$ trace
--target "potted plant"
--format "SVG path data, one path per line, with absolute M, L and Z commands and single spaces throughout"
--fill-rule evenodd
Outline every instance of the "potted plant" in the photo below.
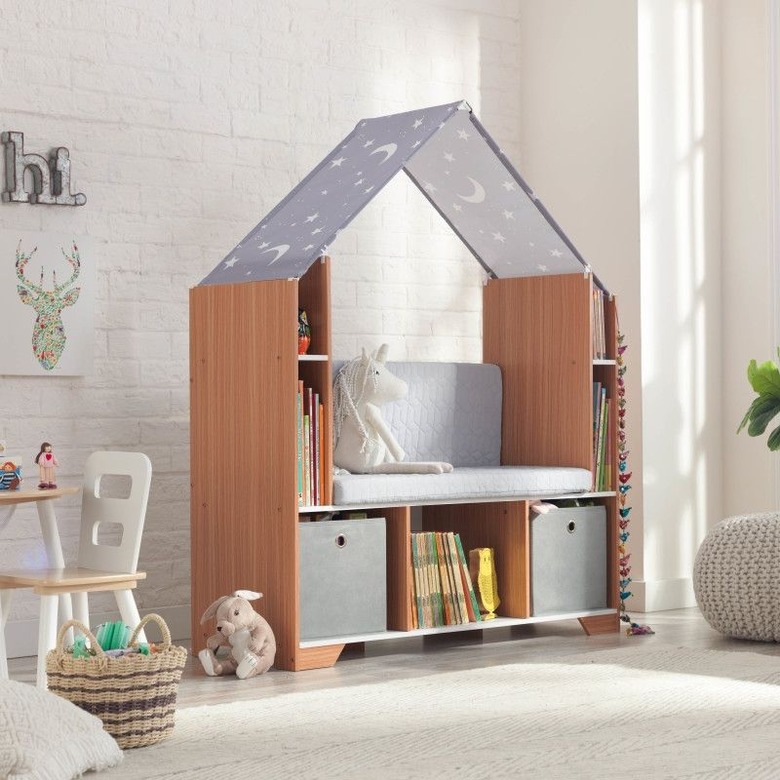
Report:
M 738 433 L 746 427 L 750 436 L 760 436 L 765 432 L 769 423 L 780 411 L 780 370 L 775 362 L 769 361 L 759 364 L 753 359 L 749 364 L 747 371 L 748 380 L 757 395 L 745 415 L 738 429 Z M 780 425 L 768 435 L 767 444 L 771 452 L 780 449 Z M 780 358 L 780 348 L 778 348 L 778 358 Z

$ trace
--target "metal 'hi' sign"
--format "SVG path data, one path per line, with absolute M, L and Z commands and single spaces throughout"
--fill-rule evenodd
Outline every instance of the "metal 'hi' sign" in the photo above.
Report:
M 82 193 L 72 194 L 70 190 L 71 184 L 71 164 L 68 148 L 58 147 L 53 150 L 48 160 L 41 155 L 33 153 L 25 153 L 23 133 L 10 131 L 0 133 L 0 140 L 5 147 L 5 189 L 2 193 L 2 202 L 28 202 L 34 204 L 46 204 L 80 206 L 86 204 L 86 196 Z M 29 171 L 32 177 L 32 191 L 25 190 L 25 171 Z

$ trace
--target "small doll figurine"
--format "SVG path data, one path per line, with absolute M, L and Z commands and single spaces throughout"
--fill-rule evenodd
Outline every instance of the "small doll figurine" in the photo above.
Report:
M 53 489 L 57 487 L 55 480 L 55 467 L 59 465 L 58 461 L 52 450 L 52 445 L 48 442 L 43 442 L 39 453 L 35 458 L 35 462 L 39 468 L 39 473 L 40 481 L 38 487 L 40 489 Z

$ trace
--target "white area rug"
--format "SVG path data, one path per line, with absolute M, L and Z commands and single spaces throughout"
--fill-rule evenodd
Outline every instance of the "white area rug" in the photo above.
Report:
M 179 710 L 173 737 L 157 746 L 125 752 L 124 765 L 101 773 L 100 778 L 185 778 L 214 780 L 221 777 L 379 779 L 437 778 L 477 780 L 499 778 L 666 778 L 759 779 L 780 777 L 780 657 L 746 652 L 722 652 L 670 647 L 642 648 L 638 641 L 629 647 L 563 659 L 549 659 L 342 688 L 282 694 L 256 701 Z

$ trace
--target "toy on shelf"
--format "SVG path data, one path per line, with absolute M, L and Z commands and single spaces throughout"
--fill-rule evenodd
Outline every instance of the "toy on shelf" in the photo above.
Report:
M 306 311 L 303 309 L 298 309 L 298 354 L 303 355 L 307 353 L 311 342 L 311 328 L 308 321 L 308 317 Z
M 444 462 L 403 462 L 405 454 L 384 419 L 379 407 L 386 403 L 404 398 L 408 392 L 408 385 L 389 371 L 386 365 L 388 345 L 384 343 L 375 354 L 368 355 L 363 348 L 361 356 L 355 358 L 340 369 L 334 384 L 334 420 L 336 443 L 334 454 L 334 465 L 353 473 L 417 473 L 440 474 L 453 471 L 452 465 Z
M 39 468 L 39 489 L 53 489 L 57 487 L 55 469 L 59 464 L 57 459 L 52 450 L 52 445 L 48 442 L 43 442 L 39 452 L 34 459 Z
M 21 483 L 21 466 L 18 460 L 9 458 L 3 461 L 0 467 L 0 490 L 19 490 Z
M 202 615 L 201 625 L 215 616 L 217 632 L 208 638 L 206 649 L 200 651 L 198 656 L 207 675 L 218 676 L 235 673 L 240 679 L 245 679 L 264 673 L 273 665 L 276 651 L 275 636 L 268 622 L 252 608 L 250 602 L 262 598 L 262 593 L 238 589 L 231 595 L 222 597 L 213 602 Z M 218 658 L 217 653 L 220 647 L 230 648 L 229 655 Z

